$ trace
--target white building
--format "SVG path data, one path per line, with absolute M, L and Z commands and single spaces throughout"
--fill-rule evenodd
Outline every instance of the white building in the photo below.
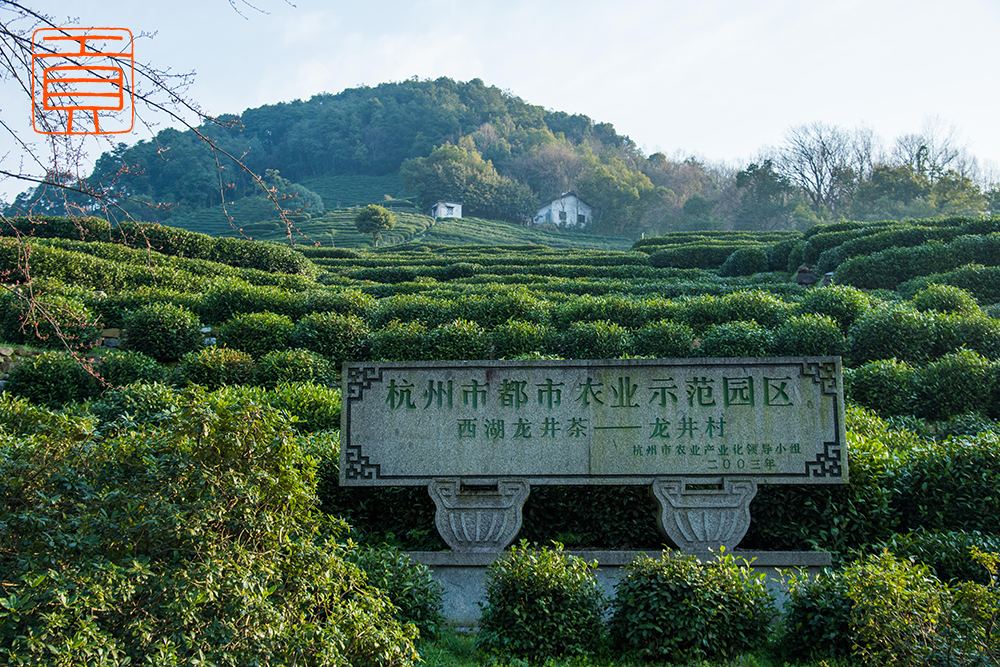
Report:
M 431 208 L 431 217 L 436 218 L 452 217 L 457 218 L 462 218 L 462 204 L 458 203 L 442 201 L 437 201 Z
M 540 207 L 537 214 L 533 220 L 536 224 L 547 223 L 555 224 L 561 227 L 570 228 L 582 228 L 590 224 L 593 220 L 592 207 L 577 197 L 576 193 L 572 191 Z

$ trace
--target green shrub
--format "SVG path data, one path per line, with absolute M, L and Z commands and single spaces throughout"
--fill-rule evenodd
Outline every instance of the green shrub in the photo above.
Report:
M 971 412 L 987 413 L 993 408 L 997 389 L 997 378 L 998 364 L 984 358 L 971 350 L 960 350 L 935 361 L 916 372 L 915 379 L 917 397 L 915 414 L 933 419 L 947 419 L 955 415 Z
M 361 361 L 367 357 L 366 341 L 371 334 L 370 329 L 365 321 L 354 315 L 343 315 L 331 312 L 317 312 L 304 316 L 295 326 L 290 339 L 292 345 L 310 350 L 329 358 L 336 369 L 340 368 L 345 361 Z
M 865 314 L 869 307 L 869 301 L 865 294 L 856 288 L 845 285 L 832 285 L 809 290 L 801 302 L 801 309 L 803 313 L 811 313 L 830 316 L 839 323 L 845 334 L 858 318 Z
M 442 613 L 443 587 L 432 577 L 430 569 L 394 547 L 384 545 L 380 547 L 357 547 L 347 555 L 348 559 L 366 573 L 368 582 L 385 593 L 396 609 L 396 618 L 401 623 L 413 623 L 419 628 L 422 638 L 433 638 L 443 626 L 444 620 Z
M 560 346 L 562 357 L 569 359 L 610 359 L 622 357 L 632 352 L 632 338 L 630 332 L 620 325 L 607 321 L 575 322 L 562 334 Z
M 210 346 L 196 352 L 192 352 L 184 356 L 178 365 L 175 374 L 175 380 L 179 385 L 196 384 L 209 389 L 217 389 L 223 386 L 248 384 L 252 380 L 255 363 L 252 355 L 239 350 Z
M 847 351 L 847 342 L 837 322 L 830 316 L 807 313 L 803 315 L 789 317 L 775 332 L 773 354 L 787 356 L 843 356 Z
M 519 320 L 510 320 L 495 328 L 489 335 L 495 357 L 501 359 L 511 359 L 534 353 L 544 354 L 555 351 L 555 334 L 550 326 Z
M 888 550 L 899 558 L 924 563 L 932 569 L 936 577 L 945 582 L 956 580 L 973 582 L 981 584 L 989 584 L 993 578 L 991 572 L 980 562 L 970 555 L 973 547 L 985 552 L 1000 553 L 1000 537 L 993 535 L 985 535 L 976 531 L 971 532 L 955 531 L 932 531 L 919 529 L 905 534 L 898 534 L 874 547 L 875 551 Z
M 402 294 L 389 297 L 380 301 L 373 317 L 373 326 L 378 327 L 385 326 L 395 320 L 407 322 L 418 322 L 428 327 L 434 327 L 449 322 L 463 314 L 456 308 L 455 302 L 449 299 L 435 298 L 423 295 Z
M 73 401 L 81 401 L 95 394 L 97 390 L 96 380 L 74 357 L 64 352 L 51 351 L 38 354 L 21 360 L 10 370 L 6 390 L 15 396 L 23 397 L 38 405 L 54 408 Z
M 340 390 L 311 382 L 282 382 L 268 392 L 266 399 L 270 405 L 285 411 L 298 419 L 293 425 L 299 432 L 310 433 L 340 429 L 341 405 Z
M 830 657 L 846 658 L 851 654 L 853 646 L 850 627 L 851 600 L 848 596 L 847 580 L 839 574 L 829 570 L 825 570 L 814 578 L 804 575 L 795 575 L 789 581 L 786 613 L 779 631 L 778 642 L 784 657 L 796 660 L 817 660 Z
M 335 313 L 341 315 L 351 315 L 362 318 L 368 318 L 377 306 L 376 300 L 371 296 L 355 289 L 336 290 L 330 289 L 315 289 L 307 292 L 302 307 L 302 313 Z
M 522 288 L 516 289 L 502 289 L 497 284 L 486 285 L 487 293 L 460 298 L 456 303 L 454 312 L 462 317 L 475 321 L 483 327 L 489 329 L 499 326 L 513 319 L 542 324 L 547 322 L 549 317 L 549 304 Z
M 121 348 L 142 353 L 162 363 L 168 363 L 177 361 L 186 354 L 199 348 L 204 339 L 197 316 L 182 306 L 166 303 L 154 303 L 139 308 L 127 314 L 123 320 L 123 335 L 121 341 Z
M 735 321 L 728 323 L 711 326 L 702 337 L 699 350 L 702 356 L 709 357 L 759 357 L 768 356 L 773 346 L 774 334 L 753 321 Z
M 736 250 L 725 260 L 720 269 L 719 274 L 724 277 L 735 276 L 748 276 L 757 273 L 769 271 L 768 251 L 762 246 L 747 246 Z
M 658 560 L 642 555 L 627 567 L 616 585 L 616 596 L 612 604 L 611 636 L 615 646 L 649 661 L 670 661 L 730 657 L 762 647 L 769 633 L 769 626 L 775 611 L 774 604 L 765 586 L 765 574 L 755 574 L 749 566 L 740 566 L 733 555 L 721 554 L 713 561 L 702 565 L 695 556 L 667 551 Z
M 913 305 L 917 310 L 924 311 L 934 310 L 940 312 L 972 315 L 981 313 L 978 303 L 973 295 L 966 290 L 949 285 L 933 284 L 915 294 L 912 299 Z
M 395 320 L 382 328 L 375 331 L 368 340 L 368 345 L 374 359 L 386 361 L 403 361 L 427 359 L 425 351 L 425 341 L 427 330 L 423 324 L 417 321 L 405 323 Z
M 216 279 L 207 290 L 202 301 L 201 314 L 205 321 L 214 324 L 220 324 L 240 314 L 267 312 L 283 315 L 292 318 L 298 318 L 301 314 L 306 297 L 302 294 L 272 286 L 256 285 L 237 278 Z
M 288 350 L 275 350 L 264 355 L 255 366 L 252 380 L 254 384 L 272 389 L 280 382 L 312 382 L 324 385 L 334 382 L 336 371 L 328 359 L 311 351 L 302 349 L 290 349 Z
M 993 359 L 1000 359 L 1000 321 L 980 314 L 947 313 L 929 312 L 928 315 L 934 320 L 934 335 L 933 356 L 940 356 L 964 348 L 973 350 L 986 357 Z
M 848 398 L 885 416 L 912 414 L 916 405 L 916 377 L 914 369 L 910 364 L 893 359 L 885 359 L 867 363 L 856 369 L 845 371 L 845 393 Z
M 635 344 L 634 348 L 635 354 L 660 358 L 681 358 L 693 356 L 694 338 L 694 332 L 691 327 L 683 323 L 666 320 L 661 320 L 634 331 Z
M 904 305 L 884 303 L 874 307 L 856 321 L 849 331 L 850 356 L 857 364 L 875 360 L 895 358 L 912 363 L 922 363 L 928 360 L 932 354 L 935 338 L 935 320 L 932 315 L 920 312 Z
M 164 381 L 169 373 L 167 368 L 150 357 L 135 351 L 110 351 L 97 365 L 95 369 L 103 381 L 113 386 L 118 387 L 140 382 L 145 383 L 152 383 Z
M 533 549 L 523 540 L 520 545 L 511 546 L 509 557 L 496 560 L 487 569 L 485 583 L 485 600 L 476 647 L 505 658 L 516 657 L 535 663 L 550 658 L 591 655 L 601 648 L 605 636 L 601 620 L 605 605 L 601 589 L 592 571 L 592 565 L 562 552 L 562 546 L 556 542 L 553 549 Z
M 452 322 L 439 326 L 427 332 L 424 345 L 428 359 L 443 360 L 484 359 L 490 358 L 489 337 L 477 323 L 462 319 L 458 319 Z
M 90 306 L 95 313 L 100 316 L 107 326 L 120 326 L 128 313 L 150 303 L 170 303 L 184 307 L 193 312 L 200 312 L 201 307 L 202 295 L 197 293 L 190 293 L 172 289 L 146 286 L 138 286 L 122 292 L 91 299 Z
M 68 347 L 80 349 L 91 347 L 102 329 L 94 313 L 79 300 L 57 294 L 47 293 L 32 299 L 28 297 L 28 292 L 23 290 L 16 294 L 4 294 L 0 302 L 0 338 L 10 343 L 57 349 Z
M 90 410 L 99 419 L 104 430 L 114 432 L 131 429 L 156 422 L 157 418 L 171 408 L 177 408 L 178 398 L 176 391 L 165 384 L 139 382 L 125 386 L 110 388 L 97 399 L 90 403 Z
M 223 324 L 219 331 L 217 340 L 219 345 L 249 353 L 253 357 L 259 359 L 269 352 L 287 350 L 295 325 L 288 316 L 267 312 L 256 312 L 237 315 Z

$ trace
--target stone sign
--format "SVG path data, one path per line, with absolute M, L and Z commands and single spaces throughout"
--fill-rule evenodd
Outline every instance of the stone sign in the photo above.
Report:
M 453 550 L 501 551 L 520 528 L 520 509 L 534 484 L 648 484 L 661 505 L 661 527 L 675 545 L 691 550 L 739 543 L 749 524 L 748 505 L 759 484 L 828 484 L 848 481 L 840 357 L 801 358 L 538 361 L 382 362 L 344 364 L 340 480 L 342 485 L 426 485 L 437 506 L 437 527 Z

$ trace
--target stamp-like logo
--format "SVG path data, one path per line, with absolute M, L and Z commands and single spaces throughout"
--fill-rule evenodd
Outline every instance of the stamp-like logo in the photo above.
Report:
M 45 28 L 34 31 L 32 42 L 32 125 L 36 132 L 53 135 L 116 134 L 129 133 L 134 127 L 134 57 L 132 33 L 128 29 L 112 28 Z

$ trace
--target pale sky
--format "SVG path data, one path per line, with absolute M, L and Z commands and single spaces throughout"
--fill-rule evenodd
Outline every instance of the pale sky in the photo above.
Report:
M 929 116 L 955 126 L 968 151 L 988 165 L 1000 165 L 1000 0 L 699 0 L 613 3 L 587 0 L 422 0 L 394 1 L 253 0 L 259 11 L 237 0 L 235 10 L 227 0 L 43 0 L 30 5 L 62 21 L 74 16 L 81 26 L 120 27 L 156 35 L 135 41 L 136 59 L 176 71 L 197 71 L 190 95 L 211 113 L 238 113 L 247 108 L 387 81 L 445 76 L 462 81 L 478 77 L 531 103 L 612 123 L 618 132 L 630 136 L 645 153 L 687 154 L 744 167 L 764 146 L 779 144 L 788 127 L 817 121 L 850 129 L 867 124 L 888 144 L 899 134 L 918 131 Z M 0 91 L 0 116 L 27 140 L 32 139 L 29 101 L 8 81 Z M 11 137 L 1 137 L 2 165 L 16 166 L 19 151 Z M 142 128 L 117 139 L 132 142 L 150 137 Z M 0 183 L 0 193 L 23 190 L 23 186 Z

